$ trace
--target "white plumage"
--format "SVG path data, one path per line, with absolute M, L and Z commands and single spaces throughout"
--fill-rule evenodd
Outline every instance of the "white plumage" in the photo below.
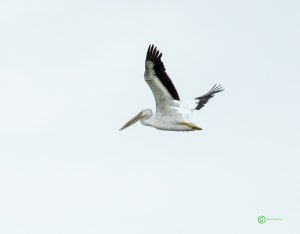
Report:
M 137 115 L 125 124 L 120 130 L 122 130 L 126 128 L 140 120 L 143 125 L 154 127 L 160 130 L 179 131 L 187 131 L 202 130 L 202 129 L 189 121 L 189 117 L 193 110 L 200 110 L 214 94 L 223 91 L 222 86 L 214 86 L 208 93 L 187 102 L 181 102 L 179 96 L 175 87 L 165 71 L 164 65 L 161 60 L 162 55 L 154 45 L 150 45 L 148 49 L 146 57 L 144 79 L 152 90 L 156 104 L 156 111 L 154 115 L 151 109 L 147 109 L 143 110 Z

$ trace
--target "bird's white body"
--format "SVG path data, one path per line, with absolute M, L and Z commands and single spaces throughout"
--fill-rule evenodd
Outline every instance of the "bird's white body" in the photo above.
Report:
M 179 124 L 184 122 L 182 119 L 177 116 L 171 115 L 160 115 L 156 114 L 147 119 L 146 118 L 142 119 L 141 118 L 141 123 L 146 126 L 150 126 L 160 130 L 175 131 L 189 131 L 196 130 L 189 127 L 187 125 Z
M 193 110 L 197 109 L 197 110 L 201 109 L 214 94 L 223 90 L 220 86 L 215 86 L 206 94 L 185 103 L 181 102 L 177 92 L 172 82 L 166 73 L 163 63 L 161 61 L 162 54 L 153 46 L 149 46 L 146 58 L 144 78 L 146 82 L 152 90 L 156 104 L 156 111 L 154 115 L 151 109 L 145 109 L 123 126 L 120 130 L 124 129 L 140 120 L 143 125 L 150 126 L 160 130 L 177 131 L 186 131 L 203 130 L 194 124 L 189 122 L 189 117 Z

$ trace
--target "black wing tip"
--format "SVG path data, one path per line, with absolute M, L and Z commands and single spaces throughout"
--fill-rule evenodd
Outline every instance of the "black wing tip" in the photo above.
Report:
M 156 62 L 160 60 L 162 56 L 162 52 L 161 54 L 160 52 L 154 44 L 150 44 L 147 51 L 146 57 L 146 61 L 149 61 Z
M 224 88 L 220 85 L 215 84 L 211 89 L 211 90 L 204 95 L 201 96 L 196 98 L 195 99 L 199 100 L 198 104 L 195 108 L 195 110 L 199 110 L 207 103 L 210 98 L 214 97 L 214 94 L 224 91 Z
M 223 86 L 215 84 L 209 92 L 213 94 L 216 93 L 221 92 L 225 90 L 223 87 Z
M 210 98 L 214 96 L 214 94 L 221 92 L 225 90 L 223 87 L 223 86 L 215 84 L 210 90 L 210 91 L 206 93 L 206 94 L 196 98 L 194 99 L 200 99 L 204 97 L 206 97 Z

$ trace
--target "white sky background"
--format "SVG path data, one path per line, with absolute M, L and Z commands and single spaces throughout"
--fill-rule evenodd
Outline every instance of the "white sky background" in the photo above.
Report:
M 299 1 L 293 1 L 123 1 L 106 3 L 99 1 L 2 1 L 0 10 L 0 233 L 11 234 L 95 233 L 112 234 L 139 234 L 250 233 L 300 233 L 299 121 L 300 117 L 299 71 L 300 57 Z M 155 43 L 163 53 L 163 62 L 182 99 L 186 100 L 205 93 L 215 84 L 224 85 L 225 92 L 218 94 L 200 111 L 194 113 L 193 120 L 205 130 L 193 132 L 164 132 L 137 124 L 121 132 L 117 130 L 130 118 L 144 108 L 155 108 L 153 96 L 143 79 L 145 54 L 149 43 Z M 258 215 L 283 218 L 283 221 L 270 221 L 262 225 L 257 222 Z

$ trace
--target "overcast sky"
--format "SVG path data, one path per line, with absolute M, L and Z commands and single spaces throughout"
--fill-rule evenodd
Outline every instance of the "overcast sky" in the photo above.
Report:
M 186 1 L 134 1 L 64 0 L 9 1 L 0 0 L 0 233 L 7 234 L 215 234 L 267 234 L 300 234 L 300 176 L 299 172 L 300 158 L 300 104 L 300 69 L 300 28 L 299 1 L 238 0 Z M 183 101 L 205 94 L 215 83 L 223 85 L 226 92 L 218 93 L 200 112 L 195 112 L 192 118 L 204 131 L 186 132 L 165 132 L 137 124 L 119 133 L 119 128 L 142 109 L 155 107 L 153 96 L 143 77 L 146 50 L 150 43 L 155 43 L 163 54 L 163 62 Z M 259 224 L 257 220 L 259 215 L 284 219 Z

